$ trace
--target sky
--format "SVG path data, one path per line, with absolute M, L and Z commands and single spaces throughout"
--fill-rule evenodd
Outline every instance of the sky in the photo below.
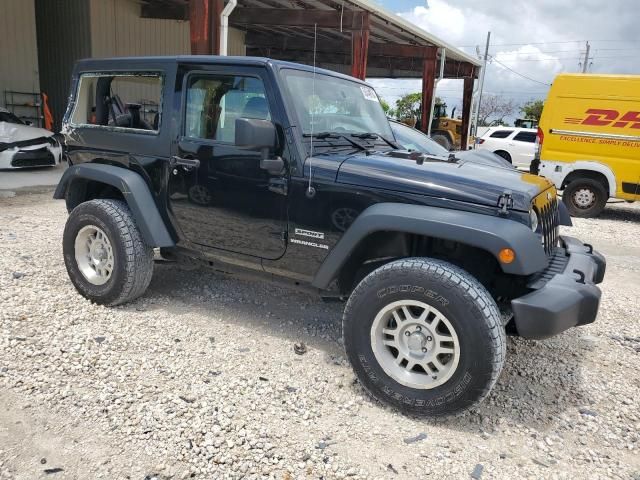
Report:
M 592 45 L 587 71 L 596 73 L 640 74 L 640 0 L 407 0 L 374 0 L 380 5 L 475 57 L 478 47 L 483 55 L 488 31 L 491 31 L 490 58 L 486 73 L 484 92 L 512 99 L 519 104 L 535 99 L 545 99 L 549 85 L 559 72 L 581 72 L 587 40 Z M 393 104 L 402 94 L 421 91 L 421 80 L 395 80 L 373 79 L 369 81 L 375 87 L 381 97 Z M 449 107 L 456 106 L 459 112 L 462 100 L 462 80 L 443 80 L 438 85 L 436 94 L 444 99 Z

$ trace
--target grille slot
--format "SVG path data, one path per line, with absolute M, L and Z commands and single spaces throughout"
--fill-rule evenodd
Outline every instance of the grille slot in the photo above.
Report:
M 552 255 L 557 244 L 559 229 L 559 216 L 557 195 L 553 195 L 551 199 L 543 205 L 539 211 L 542 237 L 544 249 L 547 255 Z

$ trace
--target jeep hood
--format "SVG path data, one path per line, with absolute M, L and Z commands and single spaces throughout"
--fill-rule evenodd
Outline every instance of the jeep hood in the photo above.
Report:
M 443 157 L 425 157 L 424 163 L 418 164 L 415 160 L 382 154 L 350 156 L 341 164 L 336 180 L 339 183 L 429 196 L 497 207 L 500 196 L 510 190 L 513 201 L 513 210 L 528 211 L 534 197 L 551 186 L 550 182 L 544 178 L 510 169 L 480 164 L 475 162 L 459 160 L 451 161 Z

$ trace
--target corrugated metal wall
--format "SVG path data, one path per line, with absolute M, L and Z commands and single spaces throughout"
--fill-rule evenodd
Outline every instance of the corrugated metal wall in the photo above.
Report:
M 73 65 L 79 58 L 96 57 L 159 55 L 177 55 L 190 53 L 190 30 L 188 21 L 140 18 L 140 3 L 134 0 L 0 0 L 0 104 L 4 104 L 4 89 L 16 89 L 47 93 L 55 122 L 55 130 L 59 129 L 67 102 Z M 230 27 L 229 34 L 229 55 L 246 55 L 245 32 Z
M 90 0 L 91 9 L 92 57 L 166 55 L 188 54 L 190 50 L 189 21 L 165 20 L 140 18 L 140 4 L 133 0 Z
M 190 54 L 190 29 L 188 21 L 140 18 L 140 4 L 134 0 L 90 0 L 91 11 L 92 51 L 92 57 L 127 56 L 158 55 L 180 55 Z M 245 55 L 245 35 L 242 31 L 231 28 L 229 34 L 229 55 Z
M 36 28 L 34 20 L 34 0 L 0 0 L 0 105 L 4 105 L 5 90 L 15 90 L 33 92 L 40 92 L 36 36 Z M 29 114 L 31 109 L 17 109 L 16 114 Z
M 37 40 L 41 90 L 49 95 L 49 104 L 54 117 L 54 129 L 59 130 L 62 117 L 66 108 L 69 93 L 71 76 L 74 63 L 77 59 L 89 57 L 91 53 L 91 39 L 89 27 L 89 5 L 88 0 L 66 0 L 62 1 L 40 0 L 35 0 L 35 17 L 37 29 Z
M 228 55 L 245 56 L 246 54 L 245 32 L 231 27 L 229 28 L 228 43 Z

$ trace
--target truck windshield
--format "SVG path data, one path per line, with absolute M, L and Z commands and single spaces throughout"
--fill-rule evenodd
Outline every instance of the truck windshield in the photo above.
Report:
M 376 134 L 384 138 L 393 138 L 388 121 L 380 104 L 378 96 L 372 88 L 357 82 L 318 73 L 315 75 L 311 72 L 288 69 L 282 70 L 286 79 L 286 85 L 293 103 L 302 133 L 307 136 L 315 133 L 326 132 L 342 134 Z

